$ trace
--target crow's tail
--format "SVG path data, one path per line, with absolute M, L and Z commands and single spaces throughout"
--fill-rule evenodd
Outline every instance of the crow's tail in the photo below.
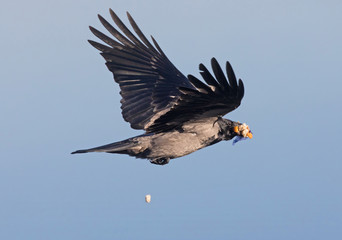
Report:
M 137 141 L 136 141 L 132 139 L 129 139 L 109 144 L 93 148 L 80 150 L 75 151 L 70 154 L 93 152 L 101 152 L 114 153 L 118 153 L 127 154 L 129 149 L 130 149 L 138 144 Z

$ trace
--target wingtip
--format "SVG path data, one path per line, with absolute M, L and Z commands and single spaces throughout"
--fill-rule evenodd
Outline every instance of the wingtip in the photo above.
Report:
M 212 57 L 211 59 L 211 63 L 216 62 L 214 63 L 218 63 L 215 57 Z
M 89 39 L 88 38 L 87 42 L 94 47 L 94 41 L 93 41 Z
M 239 86 L 240 98 L 242 99 L 244 97 L 245 91 L 244 84 L 242 80 L 240 78 L 239 80 L 239 84 L 238 88 Z
M 129 21 L 132 26 L 137 25 L 135 22 L 135 21 L 131 15 L 127 10 L 126 13 L 126 14 Z
M 102 52 L 110 51 L 111 48 L 108 47 L 104 45 L 102 45 L 92 40 L 88 40 L 88 43 L 98 50 Z
M 220 68 L 219 64 L 216 58 L 214 56 L 211 60 L 211 65 L 213 69 L 214 69 L 218 67 Z
M 227 74 L 230 72 L 234 73 L 233 67 L 232 66 L 229 61 L 226 61 L 226 68 Z
M 89 26 L 90 31 L 95 35 L 95 32 L 98 30 L 94 28 L 95 27 Z
M 102 18 L 103 20 L 103 17 L 99 14 L 97 14 L 98 19 L 101 21 Z
M 98 14 L 98 18 L 102 24 L 103 20 L 105 20 L 103 16 L 102 18 L 102 15 Z
M 110 8 L 109 11 L 111 16 L 114 21 L 117 19 L 119 19 L 119 18 L 115 12 Z

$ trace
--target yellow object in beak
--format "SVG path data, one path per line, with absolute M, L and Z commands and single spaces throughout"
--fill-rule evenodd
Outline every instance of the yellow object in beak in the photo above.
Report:
M 245 138 L 249 138 L 252 139 L 253 135 L 249 128 L 249 126 L 244 123 L 245 124 L 241 124 L 237 126 L 234 126 L 233 131 L 239 135 L 237 136 L 241 136 Z

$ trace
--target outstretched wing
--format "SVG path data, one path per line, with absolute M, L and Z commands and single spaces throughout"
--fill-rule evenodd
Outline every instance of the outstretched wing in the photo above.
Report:
M 211 74 L 204 65 L 200 64 L 200 72 L 207 85 L 190 74 L 187 78 L 170 62 L 152 36 L 153 46 L 147 39 L 128 12 L 127 15 L 131 25 L 138 38 L 125 26 L 110 8 L 110 15 L 123 35 L 99 15 L 99 19 L 104 26 L 116 39 L 116 41 L 90 26 L 91 31 L 108 46 L 89 40 L 90 44 L 101 51 L 101 55 L 105 58 L 108 69 L 113 73 L 115 81 L 120 85 L 122 100 L 122 114 L 125 120 L 129 122 L 134 129 L 143 129 L 147 132 L 159 132 L 179 127 L 185 122 L 202 118 L 222 116 L 238 107 L 244 94 L 244 88 L 241 80 L 237 81 L 231 65 L 227 62 L 226 69 L 229 82 L 214 57 L 211 62 L 215 78 Z
M 121 104 L 123 118 L 130 123 L 132 128 L 137 129 L 147 129 L 156 119 L 173 106 L 179 98 L 181 94 L 179 87 L 194 88 L 187 78 L 171 63 L 160 48 L 156 41 L 152 38 L 155 48 L 146 38 L 128 12 L 127 13 L 128 19 L 139 39 L 126 27 L 114 12 L 110 8 L 110 13 L 113 20 L 124 35 L 119 32 L 102 17 L 98 15 L 100 20 L 103 25 L 118 41 L 114 40 L 92 27 L 90 29 L 93 34 L 110 46 L 105 45 L 89 40 L 89 43 L 102 52 L 101 55 L 105 58 L 108 69 L 113 73 L 115 81 L 120 85 L 122 99 Z
M 206 118 L 222 116 L 234 110 L 239 106 L 244 95 L 244 86 L 241 79 L 237 82 L 234 72 L 229 62 L 226 62 L 226 70 L 229 82 L 223 72 L 216 59 L 212 57 L 211 63 L 215 78 L 211 74 L 206 67 L 202 64 L 199 65 L 200 73 L 207 84 L 207 85 L 192 75 L 188 75 L 189 81 L 194 85 L 196 89 L 190 89 L 182 87 L 179 88 L 182 94 L 170 110 L 154 122 L 155 123 L 146 130 L 149 132 L 159 132 L 179 127 L 185 122 L 190 121 L 195 121 Z

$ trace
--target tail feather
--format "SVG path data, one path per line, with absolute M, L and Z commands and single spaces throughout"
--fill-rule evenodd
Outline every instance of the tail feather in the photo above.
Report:
M 93 148 L 87 149 L 78 150 L 71 153 L 72 154 L 84 153 L 91 152 L 99 152 L 118 153 L 127 153 L 127 150 L 135 145 L 134 141 L 131 140 L 133 139 L 128 139 L 126 140 L 109 144 Z

